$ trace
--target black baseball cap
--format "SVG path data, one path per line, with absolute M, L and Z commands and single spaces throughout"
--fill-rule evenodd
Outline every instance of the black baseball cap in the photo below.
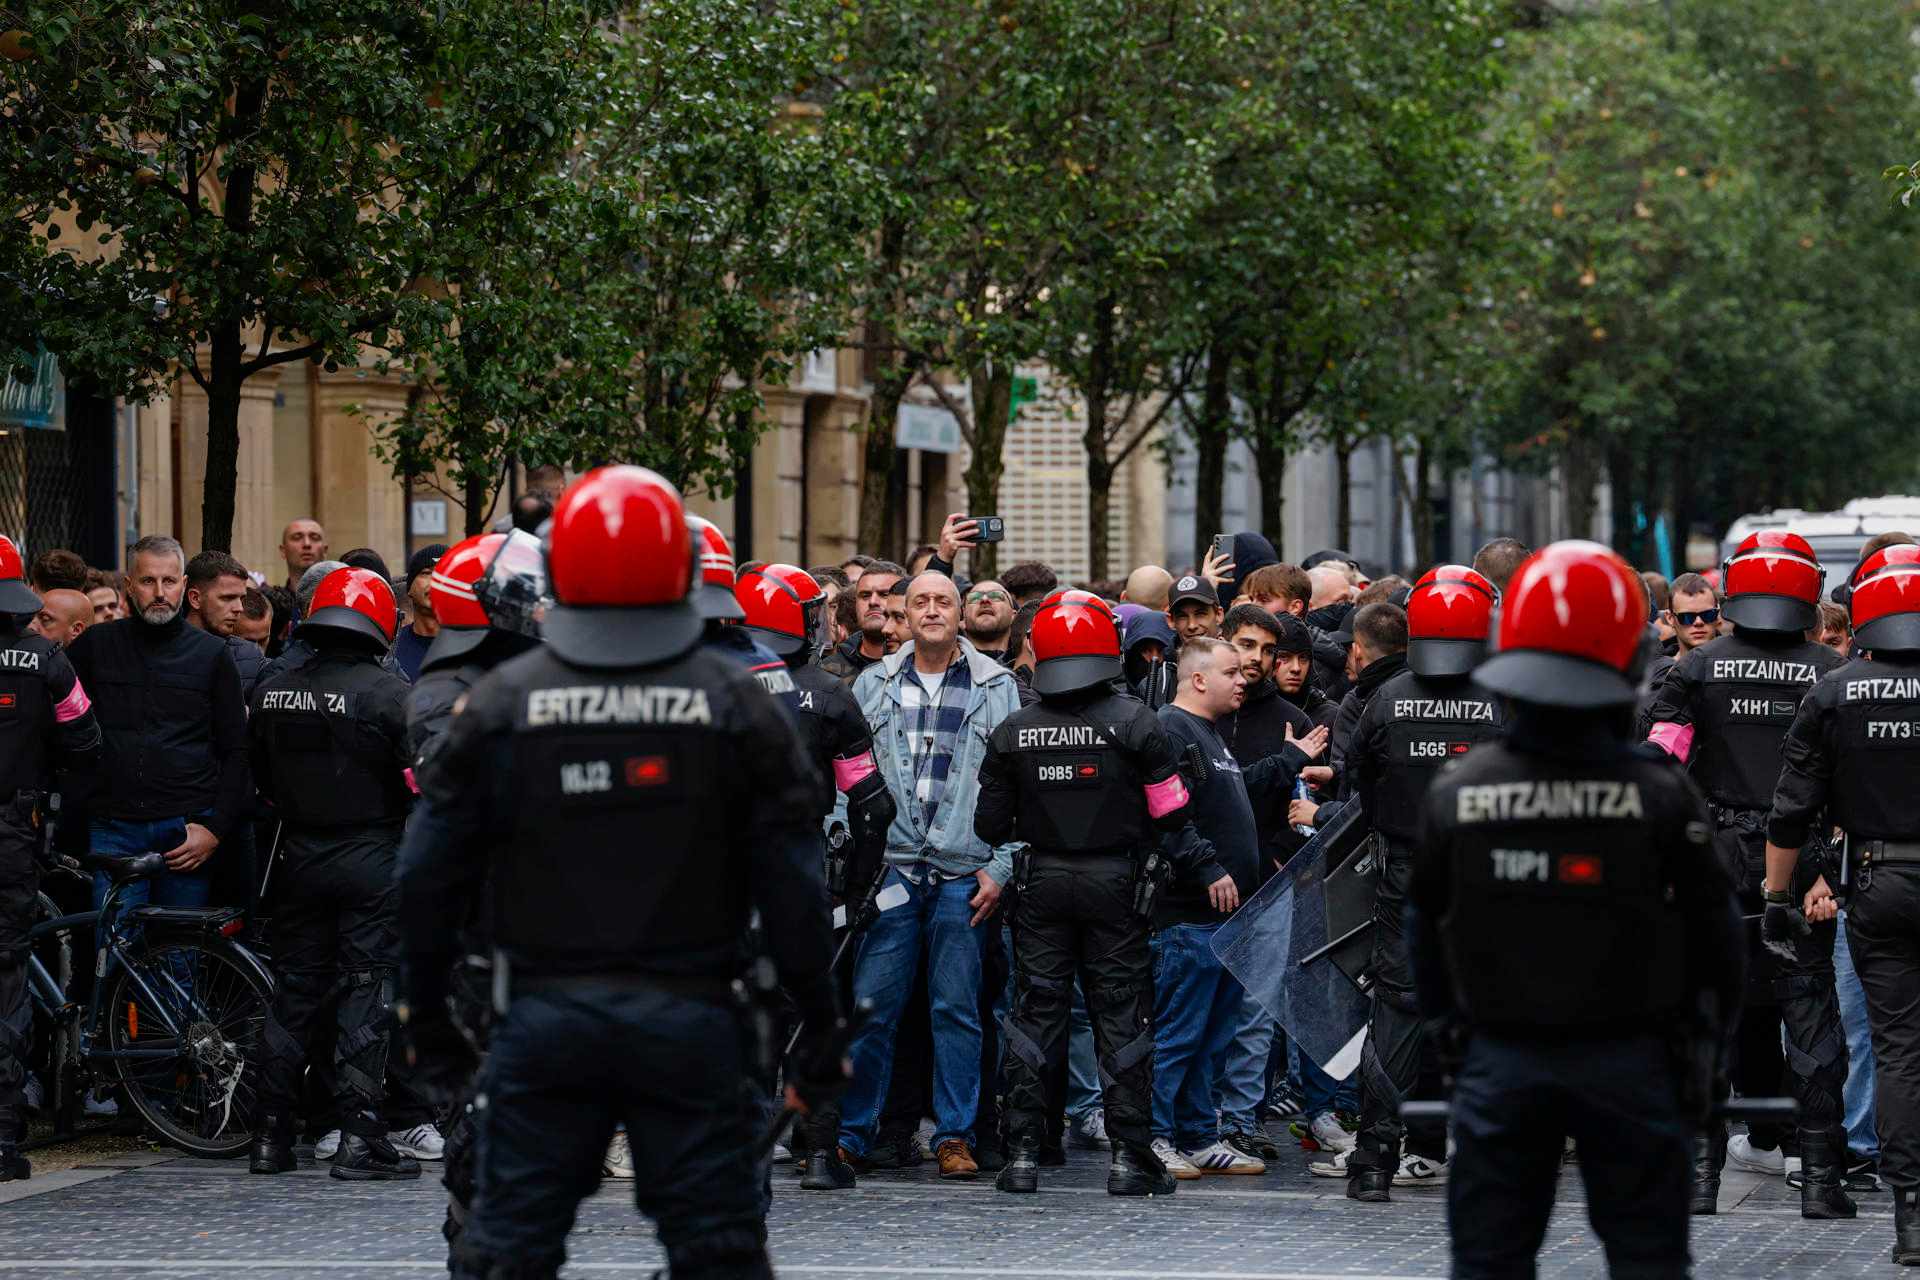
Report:
M 1171 614 L 1184 601 L 1196 601 L 1204 604 L 1209 608 L 1218 608 L 1220 603 L 1215 588 L 1204 579 L 1193 575 L 1184 575 L 1175 581 L 1170 592 L 1168 610 Z

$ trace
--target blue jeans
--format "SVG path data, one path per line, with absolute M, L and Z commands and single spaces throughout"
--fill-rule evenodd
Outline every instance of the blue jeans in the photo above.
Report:
M 1243 988 L 1223 967 L 1208 945 L 1217 925 L 1173 925 L 1155 932 L 1151 940 L 1155 990 L 1154 1019 L 1153 1136 L 1170 1139 L 1179 1150 L 1194 1150 L 1214 1142 L 1220 1133 L 1214 1106 L 1215 1064 L 1239 1028 Z
M 1079 982 L 1076 978 L 1070 1014 L 1065 1111 L 1070 1120 L 1078 1120 L 1102 1109 L 1102 1092 L 1090 1019 Z
M 91 848 L 95 853 L 129 858 L 152 852 L 164 852 L 177 847 L 184 840 L 187 817 L 149 821 L 96 818 L 90 821 Z M 170 872 L 129 883 L 123 889 L 121 902 L 129 906 L 146 904 L 186 908 L 205 908 L 211 900 L 211 877 L 203 868 L 189 873 Z M 104 871 L 94 872 L 92 906 L 99 910 L 113 882 Z
M 880 914 L 861 940 L 854 970 L 854 1000 L 872 1002 L 872 1012 L 851 1045 L 852 1081 L 843 1101 L 840 1144 L 855 1155 L 864 1155 L 890 1083 L 894 1037 L 922 955 L 926 953 L 934 1061 L 935 1145 L 957 1138 L 971 1147 L 980 1086 L 981 1028 L 979 1009 L 985 939 L 1000 934 L 993 919 L 975 929 L 969 900 L 979 889 L 973 877 L 934 883 L 929 872 L 918 885 L 891 869 L 882 887 L 902 886 L 909 900 Z
M 1871 1158 L 1877 1158 L 1879 1150 L 1874 1103 L 1875 1071 L 1865 998 L 1851 958 L 1843 912 L 1842 927 L 1838 930 L 1834 952 L 1835 982 L 1840 1015 L 1847 1044 L 1849 1069 L 1843 1092 L 1844 1120 L 1850 1150 Z
M 1351 1076 L 1345 1081 L 1336 1081 L 1302 1052 L 1296 1044 L 1290 1047 L 1292 1057 L 1292 1073 L 1297 1082 L 1303 1101 L 1303 1112 L 1309 1121 L 1320 1114 L 1333 1111 L 1358 1112 L 1358 1100 Z
M 1257 1000 L 1242 998 L 1239 1025 L 1216 1065 L 1217 1077 L 1216 1102 L 1222 1128 L 1231 1132 L 1259 1133 L 1262 1129 L 1260 1111 L 1269 1094 L 1268 1067 L 1273 1041 L 1278 1029 L 1277 1022 Z

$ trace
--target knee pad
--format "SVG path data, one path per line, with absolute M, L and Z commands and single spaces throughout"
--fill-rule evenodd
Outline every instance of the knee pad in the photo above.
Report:
M 1154 1047 L 1154 1037 L 1150 1027 L 1143 1030 L 1131 1040 L 1100 1060 L 1097 1064 L 1103 1088 L 1107 1090 L 1113 1089 L 1121 1076 L 1149 1061 Z

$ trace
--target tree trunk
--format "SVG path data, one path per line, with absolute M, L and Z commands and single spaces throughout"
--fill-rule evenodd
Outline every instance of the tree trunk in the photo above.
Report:
M 1270 432 L 1262 431 L 1256 439 L 1253 452 L 1259 485 L 1260 511 L 1260 531 L 1272 542 L 1282 559 L 1286 558 L 1284 547 L 1284 481 L 1288 450 Z
M 863 463 L 861 477 L 858 551 L 870 555 L 881 554 L 886 539 L 887 509 L 896 454 L 896 423 L 898 410 L 912 375 L 895 346 L 896 336 L 894 320 L 901 301 L 890 292 L 897 285 L 904 249 L 905 229 L 898 221 L 889 220 L 881 226 L 878 249 L 878 278 L 888 283 L 865 322 L 865 337 L 874 358 L 871 380 L 873 391 L 863 435 Z
M 973 413 L 974 438 L 965 477 L 970 513 L 991 514 L 998 511 L 998 489 L 1004 467 L 1003 451 L 1010 418 L 1014 366 L 1011 360 L 983 364 L 971 371 L 970 384 Z M 982 581 L 997 572 L 998 543 L 981 543 L 973 549 L 972 573 Z
M 239 440 L 238 418 L 242 385 L 240 370 L 243 346 L 237 320 L 214 334 L 209 344 L 207 432 L 200 546 L 189 550 L 231 551 L 236 507 L 237 467 Z
M 1226 453 L 1231 434 L 1230 372 L 1234 354 L 1231 344 L 1221 339 L 1209 349 L 1200 417 L 1190 425 L 1197 452 L 1193 564 L 1202 564 L 1213 535 L 1224 531 L 1223 497 Z
M 1639 547 L 1640 535 L 1636 519 L 1632 459 L 1624 443 L 1617 440 L 1609 443 L 1605 453 L 1610 492 L 1611 546 L 1630 563 L 1639 563 Z
M 1563 470 L 1567 527 L 1565 536 L 1578 539 L 1592 539 L 1598 467 L 1595 449 L 1577 427 L 1569 436 L 1563 455 Z
M 1351 463 L 1354 444 L 1345 434 L 1339 434 L 1335 439 L 1336 479 L 1336 519 L 1335 544 L 1340 549 L 1352 555 L 1351 542 L 1352 519 L 1351 502 Z
M 1112 355 L 1115 300 L 1108 294 L 1097 301 L 1085 382 L 1086 412 L 1083 443 L 1087 458 L 1088 502 L 1089 581 L 1101 581 L 1108 576 L 1111 553 L 1110 536 L 1111 487 L 1116 469 L 1109 460 L 1108 412 L 1109 406 L 1108 390 L 1112 377 Z
M 464 532 L 468 536 L 484 533 L 491 504 L 487 474 L 476 469 L 469 472 L 464 484 L 465 513 L 464 518 Z
M 1435 524 L 1432 489 L 1432 465 L 1430 444 L 1423 438 L 1416 448 L 1414 481 L 1412 499 L 1412 526 L 1415 568 L 1422 572 L 1434 565 L 1438 557 L 1435 545 Z

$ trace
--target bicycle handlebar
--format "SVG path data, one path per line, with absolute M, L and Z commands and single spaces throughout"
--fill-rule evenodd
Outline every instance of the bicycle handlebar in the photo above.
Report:
M 140 878 L 162 874 L 169 870 L 164 854 L 152 852 L 129 858 L 89 851 L 82 854 L 80 859 L 83 863 L 121 878 Z

